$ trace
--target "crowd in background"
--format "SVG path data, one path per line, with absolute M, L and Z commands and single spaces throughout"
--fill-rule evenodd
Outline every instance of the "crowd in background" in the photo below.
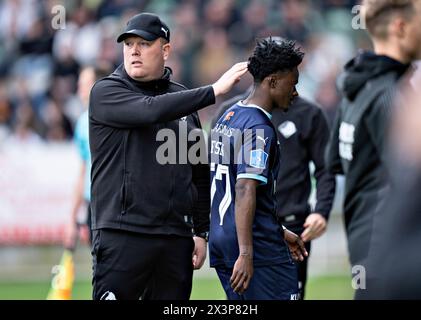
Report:
M 24 143 L 35 143 L 65 141 L 72 138 L 76 119 L 84 109 L 76 94 L 77 79 L 80 68 L 89 65 L 103 65 L 118 66 L 122 60 L 122 47 L 115 40 L 130 17 L 140 12 L 155 12 L 170 26 L 172 50 L 168 65 L 173 71 L 173 79 L 189 87 L 194 87 L 211 83 L 232 64 L 247 59 L 254 45 L 256 37 L 277 36 L 297 40 L 306 54 L 300 72 L 298 90 L 301 95 L 317 102 L 325 111 L 329 121 L 333 120 L 339 99 L 336 87 L 336 78 L 343 66 L 355 53 L 358 48 L 369 48 L 370 44 L 364 32 L 352 28 L 352 20 L 356 18 L 352 9 L 358 1 L 344 0 L 187 0 L 68 0 L 64 1 L 48 0 L 2 0 L 0 4 L 0 145 L 5 140 Z M 66 15 L 64 29 L 54 29 L 52 23 L 55 13 L 51 9 L 58 5 L 64 6 Z M 202 122 L 207 130 L 216 106 L 204 109 L 200 114 Z M 244 80 L 231 95 L 245 90 L 250 84 Z

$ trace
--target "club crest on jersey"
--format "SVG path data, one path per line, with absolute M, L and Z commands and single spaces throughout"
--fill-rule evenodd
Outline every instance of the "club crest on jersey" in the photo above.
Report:
M 231 111 L 230 112 L 229 111 L 225 117 L 224 116 L 224 121 L 229 121 L 231 118 L 235 113 L 236 112 Z
M 251 150 L 250 153 L 250 166 L 256 168 L 261 169 L 265 169 L 268 157 L 268 155 L 265 151 L 261 149 L 256 149 L 258 150 Z

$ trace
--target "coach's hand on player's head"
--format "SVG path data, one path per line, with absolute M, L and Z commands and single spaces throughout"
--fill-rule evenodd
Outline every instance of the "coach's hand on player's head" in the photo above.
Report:
M 203 265 L 205 261 L 207 252 L 207 243 L 205 239 L 201 237 L 195 237 L 197 236 L 193 237 L 193 238 L 195 246 L 194 249 L 192 256 L 192 261 L 194 270 L 195 269 L 200 269 Z
M 303 241 L 298 235 L 287 229 L 284 229 L 284 238 L 288 246 L 293 259 L 296 261 L 303 261 L 304 257 L 308 257 L 308 253 L 306 249 Z
M 321 236 L 325 231 L 327 226 L 327 222 L 324 216 L 319 213 L 311 213 L 307 218 L 303 226 L 305 228 L 301 236 L 304 242 L 307 242 L 317 238 Z
M 232 275 L 230 279 L 231 286 L 235 293 L 240 294 L 244 293 L 247 289 L 250 283 L 250 281 L 253 275 L 254 270 L 253 265 L 253 254 L 251 250 L 246 252 L 240 252 L 240 254 L 236 261 L 234 266 Z
M 212 86 L 213 87 L 215 96 L 218 96 L 226 93 L 230 91 L 234 85 L 240 80 L 241 76 L 247 72 L 247 62 L 241 62 L 234 65 L 219 78 Z

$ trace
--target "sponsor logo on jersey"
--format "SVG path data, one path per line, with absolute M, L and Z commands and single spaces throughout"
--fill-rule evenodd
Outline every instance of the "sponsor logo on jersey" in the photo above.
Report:
M 256 149 L 258 150 L 251 150 L 250 153 L 250 166 L 256 168 L 261 169 L 265 169 L 268 157 L 268 153 L 261 149 Z
M 261 140 L 264 144 L 265 145 L 266 145 L 268 138 L 264 138 L 260 136 L 257 136 L 257 140 Z

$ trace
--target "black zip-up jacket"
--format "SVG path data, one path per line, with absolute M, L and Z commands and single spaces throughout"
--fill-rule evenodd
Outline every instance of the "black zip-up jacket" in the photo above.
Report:
M 386 138 L 388 133 L 390 118 L 390 113 L 393 103 L 397 82 L 409 67 L 389 57 L 376 55 L 369 52 L 362 52 L 345 65 L 345 70 L 338 80 L 339 87 L 343 94 L 343 98 L 335 121 L 326 155 L 327 166 L 330 171 L 337 174 L 342 174 L 346 175 L 344 202 L 345 223 L 347 232 L 351 264 L 358 264 L 367 257 L 375 213 L 380 206 L 388 187 Z
M 189 90 L 170 80 L 170 69 L 166 68 L 163 78 L 149 82 L 138 82 L 130 78 L 121 64 L 111 75 L 96 82 L 91 92 L 89 111 L 89 124 L 90 146 L 92 158 L 91 191 L 92 229 L 111 228 L 149 234 L 191 236 L 194 220 L 194 233 L 201 233 L 209 230 L 210 186 L 208 165 L 178 164 L 179 147 L 177 142 L 177 164 L 159 164 L 157 160 L 157 150 L 165 141 L 157 141 L 157 134 L 160 129 L 170 129 L 176 136 L 176 141 L 179 141 L 179 125 L 187 121 L 188 131 L 201 127 L 196 111 L 215 102 L 214 90 L 211 86 Z
M 332 206 L 335 193 L 335 176 L 326 170 L 324 159 L 324 150 L 329 139 L 329 129 L 327 121 L 321 109 L 301 97 L 296 97 L 288 111 L 274 110 L 272 114 L 272 122 L 275 126 L 280 144 L 281 163 L 276 185 L 277 207 L 277 215 L 281 223 L 295 232 L 302 233 L 304 220 L 310 213 L 315 212 L 322 214 L 328 220 Z M 251 86 L 246 93 L 233 97 L 220 105 L 212 122 L 212 127 L 225 111 L 240 100 L 245 99 L 251 91 Z M 311 183 L 309 167 L 309 161 L 314 161 L 317 192 L 316 196 L 317 200 L 315 208 L 311 210 L 309 203 L 309 197 L 311 190 Z
M 335 176 L 325 169 L 324 153 L 329 137 L 330 132 L 326 117 L 321 109 L 314 104 L 300 97 L 296 97 L 287 112 L 280 110 L 273 110 L 272 121 L 276 127 L 281 150 L 281 164 L 277 182 L 278 215 L 283 224 L 295 232 L 302 232 L 305 220 L 310 213 L 315 212 L 320 213 L 328 220 L 332 206 L 335 193 Z M 310 208 L 309 199 L 311 188 L 311 179 L 309 165 L 312 160 L 314 164 L 314 175 L 316 182 L 316 204 L 314 208 Z

